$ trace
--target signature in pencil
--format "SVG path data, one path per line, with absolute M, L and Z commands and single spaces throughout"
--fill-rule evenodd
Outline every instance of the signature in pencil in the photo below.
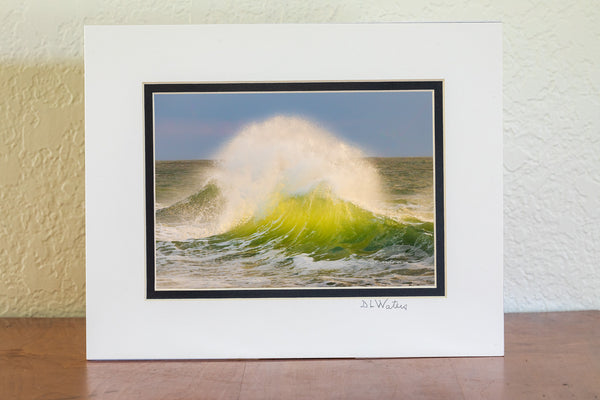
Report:
M 407 304 L 401 303 L 397 300 L 387 298 L 385 299 L 375 299 L 361 300 L 360 308 L 367 309 L 374 309 L 395 310 L 407 310 Z

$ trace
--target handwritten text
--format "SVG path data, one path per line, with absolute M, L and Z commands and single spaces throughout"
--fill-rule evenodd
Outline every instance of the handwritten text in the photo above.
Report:
M 401 303 L 397 300 L 387 298 L 385 299 L 377 299 L 361 300 L 360 308 L 367 309 L 373 309 L 394 310 L 407 310 L 407 304 Z

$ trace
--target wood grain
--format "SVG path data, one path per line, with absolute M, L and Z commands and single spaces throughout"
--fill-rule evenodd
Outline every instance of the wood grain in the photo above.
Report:
M 556 313 L 507 314 L 505 318 L 506 357 L 402 359 L 245 360 L 237 361 L 131 361 L 87 362 L 85 358 L 85 319 L 0 319 L 0 399 L 170 399 L 467 399 L 600 399 L 600 311 Z

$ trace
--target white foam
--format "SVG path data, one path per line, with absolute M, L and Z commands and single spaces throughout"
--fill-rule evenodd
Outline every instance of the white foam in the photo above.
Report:
M 275 116 L 264 121 L 247 125 L 214 156 L 220 163 L 213 177 L 227 202 L 219 220 L 219 227 L 223 231 L 249 218 L 266 214 L 280 196 L 289 196 L 304 194 L 319 185 L 327 185 L 334 195 L 376 213 L 382 203 L 382 193 L 380 179 L 376 169 L 365 159 L 365 155 L 357 148 L 346 143 L 313 122 L 295 116 Z

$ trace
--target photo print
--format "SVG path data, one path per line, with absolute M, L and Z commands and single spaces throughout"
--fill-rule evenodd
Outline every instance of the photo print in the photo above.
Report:
M 444 239 L 443 110 L 443 81 L 372 81 L 364 82 L 158 83 L 144 84 L 146 181 L 147 295 L 149 299 L 186 298 L 424 296 L 445 296 Z

